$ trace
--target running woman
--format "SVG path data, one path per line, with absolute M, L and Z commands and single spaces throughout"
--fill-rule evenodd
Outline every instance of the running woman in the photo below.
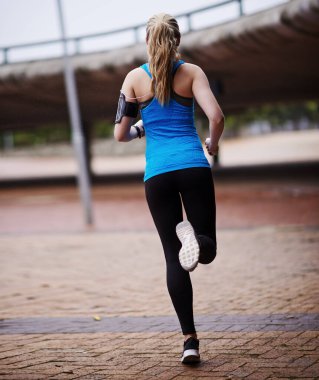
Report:
M 150 18 L 147 24 L 146 35 L 148 62 L 128 73 L 122 86 L 115 123 L 114 136 L 117 141 L 126 142 L 138 137 L 146 136 L 146 165 L 144 177 L 146 199 L 163 247 L 166 262 L 168 291 L 180 323 L 184 339 L 181 363 L 192 363 L 200 361 L 199 344 L 194 323 L 193 308 L 193 294 L 190 273 L 199 264 L 209 264 L 215 259 L 217 250 L 216 231 L 216 212 L 214 184 L 210 164 L 206 158 L 194 124 L 194 99 L 199 104 L 209 120 L 210 137 L 204 142 L 209 155 L 216 155 L 218 151 L 218 144 L 224 128 L 224 116 L 210 88 L 208 80 L 202 69 L 196 65 L 183 62 L 178 52 L 181 36 L 176 18 L 162 12 Z M 142 120 L 132 125 L 138 113 L 139 109 Z M 188 220 L 183 221 L 183 206 Z

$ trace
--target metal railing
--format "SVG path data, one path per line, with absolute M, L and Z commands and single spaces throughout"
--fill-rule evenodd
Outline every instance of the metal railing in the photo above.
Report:
M 89 34 L 66 38 L 65 41 L 74 45 L 74 55 L 84 54 L 81 50 L 81 43 L 86 40 L 109 36 L 129 32 L 133 32 L 133 42 L 131 45 L 141 42 L 139 31 L 141 28 L 145 28 L 145 23 L 139 24 L 133 26 L 116 29 L 109 31 L 98 33 Z M 174 16 L 178 20 L 182 18 L 186 19 L 187 28 L 186 32 L 190 32 L 194 30 L 192 20 L 194 15 L 205 12 L 231 4 L 236 3 L 238 4 L 238 17 L 243 16 L 243 0 L 226 0 L 188 12 L 182 13 Z M 9 57 L 9 53 L 14 50 L 45 46 L 62 43 L 63 39 L 50 39 L 52 40 L 40 41 L 31 43 L 19 44 L 8 46 L 0 47 L 0 52 L 2 52 L 3 58 L 1 65 L 5 65 L 10 63 Z M 44 58 L 39 58 L 36 60 L 41 60 Z M 52 57 L 48 57 L 47 59 Z

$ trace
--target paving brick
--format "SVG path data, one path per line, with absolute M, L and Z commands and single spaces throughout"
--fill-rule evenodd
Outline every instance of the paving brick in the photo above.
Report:
M 1 379 L 2 380 L 35 380 L 48 379 L 48 375 L 47 374 L 43 374 L 25 373 L 13 373 L 11 372 L 6 374 L 4 373 L 0 373 Z
M 270 372 L 268 371 L 263 372 L 262 370 L 255 371 L 253 370 L 249 370 L 252 371 L 249 375 L 245 377 L 245 379 L 250 380 L 265 380 L 270 378 L 271 376 Z M 248 369 L 247 367 L 247 371 L 249 371 Z
M 98 372 L 94 372 L 87 375 L 79 376 L 81 377 L 76 377 L 77 379 L 86 380 L 102 380 L 110 378 L 104 374 L 99 374 Z M 55 380 L 53 379 L 60 380 L 65 379 L 61 378 L 63 379 L 59 378 L 51 377 L 50 380 Z M 114 377 L 113 375 L 112 379 L 116 379 L 115 375 Z
M 225 373 L 232 372 L 242 366 L 247 362 L 245 358 L 237 358 L 236 360 L 232 360 L 227 363 L 223 364 L 220 366 L 215 367 L 214 370 L 221 372 L 227 372 Z
M 249 369 L 249 367 L 241 366 L 237 368 L 234 370 L 232 370 L 228 373 L 230 373 L 229 377 L 245 378 L 250 375 L 254 373 L 256 371 L 253 369 Z

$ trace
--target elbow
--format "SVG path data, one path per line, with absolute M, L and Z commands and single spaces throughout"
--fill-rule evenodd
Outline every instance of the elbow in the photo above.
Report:
M 220 111 L 220 112 L 212 114 L 209 118 L 209 122 L 213 125 L 217 125 L 221 127 L 222 128 L 224 128 L 224 123 L 225 117 L 222 111 Z
M 125 137 L 123 133 L 122 133 L 118 127 L 117 129 L 115 124 L 114 133 L 114 139 L 119 142 L 123 142 L 125 141 Z
M 224 128 L 225 118 L 224 114 L 221 112 L 219 120 L 219 125 L 223 128 Z

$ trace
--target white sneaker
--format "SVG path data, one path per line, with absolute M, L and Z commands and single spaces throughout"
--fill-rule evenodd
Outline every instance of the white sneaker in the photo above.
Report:
M 194 270 L 198 264 L 199 256 L 199 245 L 197 241 L 193 227 L 189 221 L 185 220 L 185 221 L 179 223 L 176 227 L 176 232 L 178 237 L 182 244 L 182 247 L 179 253 L 179 260 L 181 265 L 185 270 L 190 272 Z

